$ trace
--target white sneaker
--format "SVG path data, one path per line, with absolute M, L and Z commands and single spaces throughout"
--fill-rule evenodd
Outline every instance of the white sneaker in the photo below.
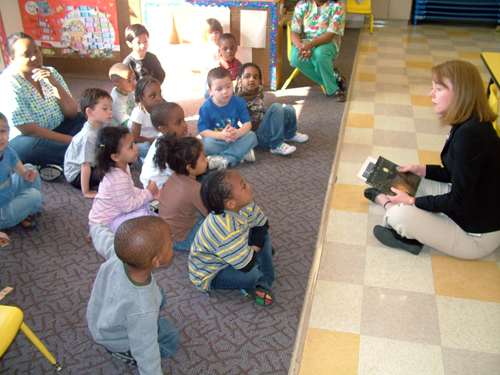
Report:
M 288 144 L 283 142 L 280 146 L 275 149 L 271 149 L 270 152 L 273 154 L 284 155 L 288 155 L 296 151 L 296 147 L 294 146 L 288 145 Z
M 229 160 L 219 155 L 211 155 L 206 158 L 208 158 L 208 162 L 209 170 L 212 170 L 216 169 L 220 170 L 222 169 L 226 169 L 229 164 Z
M 285 139 L 285 141 L 295 142 L 300 143 L 306 142 L 309 138 L 307 134 L 303 134 L 298 132 L 294 135 L 294 137 L 290 139 Z
M 251 149 L 243 158 L 242 160 L 249 162 L 255 162 L 256 158 L 255 159 L 255 154 L 253 149 Z

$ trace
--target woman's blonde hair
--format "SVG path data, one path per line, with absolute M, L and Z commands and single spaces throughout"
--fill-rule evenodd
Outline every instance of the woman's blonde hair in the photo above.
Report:
M 453 97 L 451 105 L 441 118 L 441 123 L 445 125 L 457 125 L 462 123 L 471 118 L 476 118 L 483 122 L 493 122 L 497 117 L 494 113 L 489 105 L 482 79 L 478 70 L 474 65 L 466 61 L 452 60 L 433 67 L 431 73 L 434 82 L 444 86 L 453 92 Z M 444 80 L 446 78 L 451 81 L 452 87 L 448 87 Z

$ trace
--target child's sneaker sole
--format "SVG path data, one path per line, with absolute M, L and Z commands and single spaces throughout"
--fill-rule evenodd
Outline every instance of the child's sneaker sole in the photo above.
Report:
M 253 149 L 252 149 L 246 154 L 245 155 L 242 160 L 246 161 L 247 162 L 255 162 L 256 158 L 255 159 L 255 154 Z
M 41 178 L 45 181 L 50 182 L 59 179 L 63 174 L 63 169 L 61 166 L 52 164 L 48 164 L 40 167 L 39 172 Z
M 107 349 L 106 350 L 107 352 L 113 356 L 119 359 L 128 365 L 135 366 L 137 366 L 137 363 L 135 359 L 131 356 L 131 352 L 129 351 L 125 353 L 116 352 L 112 352 Z
M 285 141 L 289 142 L 293 142 L 302 143 L 306 142 L 309 138 L 307 134 L 299 133 L 297 132 L 292 139 L 285 139 Z
M 261 287 L 257 287 L 254 291 L 246 291 L 245 289 L 241 289 L 242 293 L 247 297 L 251 299 L 260 306 L 267 307 L 272 305 L 274 301 L 274 294 L 269 290 L 265 288 Z

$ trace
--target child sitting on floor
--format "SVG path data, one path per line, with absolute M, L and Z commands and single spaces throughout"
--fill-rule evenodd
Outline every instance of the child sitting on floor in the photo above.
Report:
M 236 81 L 238 73 L 239 68 L 242 64 L 235 56 L 237 52 L 238 48 L 236 39 L 233 34 L 227 33 L 223 33 L 219 38 L 218 42 L 220 57 L 219 62 L 220 66 L 226 69 L 230 72 L 230 76 L 232 81 Z
M 135 106 L 135 97 L 136 79 L 133 71 L 128 64 L 120 63 L 116 63 L 111 68 L 109 72 L 109 76 L 115 87 L 114 86 L 110 94 L 113 100 L 113 117 L 111 123 L 108 125 L 115 126 L 127 126 L 132 112 Z
M 157 56 L 150 52 L 148 52 L 149 42 L 149 32 L 142 24 L 134 24 L 126 27 L 125 34 L 127 46 L 132 49 L 132 52 L 125 58 L 123 62 L 131 67 L 135 74 L 137 81 L 146 76 L 150 76 L 158 80 L 162 84 L 165 78 L 165 73 Z
M 246 104 L 243 99 L 233 96 L 233 88 L 228 70 L 219 67 L 211 70 L 208 74 L 207 80 L 211 97 L 205 101 L 199 111 L 198 129 L 203 141 L 207 156 L 215 155 L 210 160 L 209 165 L 210 169 L 224 169 L 229 165 L 233 166 L 242 160 L 255 162 L 255 155 L 253 149 L 257 144 L 256 134 L 250 130 L 252 126 Z
M 266 111 L 262 89 L 262 77 L 260 68 L 255 63 L 246 63 L 240 67 L 238 75 L 237 91 L 235 95 L 246 100 L 252 123 L 252 131 L 254 131 L 257 137 L 259 147 L 270 148 L 270 152 L 274 154 L 285 155 L 289 155 L 297 149 L 283 141 L 299 142 L 299 143 L 308 141 L 308 136 L 297 132 L 297 123 L 296 112 L 292 105 L 288 105 L 284 107 L 279 103 L 275 103 Z
M 237 171 L 222 171 L 214 172 L 205 177 L 201 190 L 202 200 L 210 213 L 204 221 L 195 237 L 189 256 L 189 274 L 191 280 L 199 290 L 205 292 L 215 289 L 241 289 L 244 294 L 262 306 L 270 306 L 274 300 L 274 296 L 270 290 L 275 278 L 274 273 L 272 255 L 273 251 L 268 232 L 268 220 L 259 207 L 252 202 L 252 190 Z
M 154 268 L 169 263 L 173 256 L 170 228 L 164 221 L 156 217 L 139 217 L 123 223 L 118 229 L 115 236 L 106 226 L 98 224 L 91 228 L 91 233 L 96 250 L 107 260 L 101 265 L 94 283 L 87 310 L 87 320 L 89 329 L 95 342 L 103 346 L 112 355 L 129 364 L 137 366 L 140 374 L 162 374 L 160 358 L 172 356 L 178 348 L 179 331 L 165 319 L 158 317 L 166 302 L 165 292 L 157 286 L 155 276 L 151 273 Z
M 137 147 L 134 142 L 132 134 L 126 129 L 122 127 L 105 127 L 99 131 L 98 138 L 97 165 L 98 177 L 101 181 L 99 185 L 99 190 L 89 214 L 89 225 L 101 224 L 106 226 L 115 232 L 121 223 L 132 218 L 142 216 L 157 215 L 150 211 L 149 203 L 154 199 L 159 199 L 160 193 L 155 182 L 150 182 L 145 190 L 135 188 L 130 172 L 129 164 L 137 160 L 139 153 Z
M 44 197 L 41 191 L 41 182 L 40 177 L 33 165 L 29 164 L 23 165 L 15 151 L 8 146 L 9 142 L 9 128 L 6 117 L 0 112 L 0 219 L 0 229 L 6 229 L 21 223 L 24 228 L 31 229 L 35 227 L 42 208 L 42 204 Z M 0 240 L 11 241 L 6 233 L 0 232 Z
M 155 163 L 154 159 L 157 149 L 159 138 L 168 133 L 173 133 L 178 137 L 183 137 L 188 135 L 188 129 L 183 110 L 177 103 L 169 102 L 161 102 L 153 107 L 151 114 L 151 121 L 153 125 L 159 132 L 151 146 L 145 158 L 140 176 L 141 182 L 145 189 L 150 181 L 154 181 L 160 189 L 163 186 L 172 172 L 168 165 L 164 165 L 160 167 Z
M 153 108 L 156 104 L 163 102 L 161 87 L 159 82 L 155 79 L 151 77 L 143 77 L 137 83 L 135 93 L 136 106 L 132 112 L 129 123 L 129 128 L 133 135 L 135 144 L 136 143 L 139 150 L 139 155 L 141 158 L 145 158 L 152 143 L 153 143 L 158 131 L 152 124 L 150 115 Z
M 97 137 L 98 131 L 111 121 L 113 113 L 112 106 L 113 108 L 112 98 L 108 92 L 98 88 L 90 88 L 84 90 L 80 98 L 80 110 L 87 116 L 87 121 L 80 132 L 74 136 L 66 152 L 64 160 L 64 173 L 67 180 L 73 187 L 80 189 L 84 197 L 89 198 L 93 198 L 96 196 L 99 183 L 97 175 L 96 162 L 96 153 Z
M 154 159 L 158 168 L 162 169 L 168 163 L 173 172 L 165 184 L 159 204 L 159 216 L 169 224 L 172 232 L 173 249 L 178 250 L 189 250 L 197 232 L 208 212 L 201 199 L 200 192 L 201 184 L 196 181 L 196 177 L 205 173 L 208 163 L 204 148 L 200 141 L 193 137 L 177 138 L 175 134 L 169 133 L 157 139 L 157 151 Z

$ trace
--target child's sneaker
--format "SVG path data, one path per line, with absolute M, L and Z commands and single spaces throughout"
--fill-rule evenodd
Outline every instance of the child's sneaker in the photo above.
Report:
M 128 351 L 124 353 L 116 352 L 112 352 L 107 349 L 106 350 L 107 352 L 113 356 L 119 359 L 128 365 L 136 366 L 137 368 L 137 363 L 135 359 L 132 356 L 130 351 Z
M 32 214 L 27 217 L 20 223 L 25 229 L 30 230 L 36 227 L 37 224 L 37 220 L 40 215 L 40 213 L 34 213 L 36 214 Z
M 255 154 L 253 149 L 252 149 L 246 154 L 245 155 L 242 160 L 246 161 L 247 162 L 255 162 L 256 158 L 255 159 Z
M 208 156 L 208 162 L 209 170 L 219 169 L 218 170 L 226 169 L 229 164 L 229 160 L 219 155 L 210 155 L 212 156 Z
M 340 90 L 345 94 L 346 93 L 348 88 L 347 79 L 342 74 L 338 68 L 334 67 L 334 71 L 336 75 L 336 81 Z
M 309 138 L 307 134 L 303 134 L 298 132 L 290 139 L 285 139 L 285 141 L 301 143 L 306 142 Z
M 281 145 L 274 149 L 270 149 L 270 152 L 273 154 L 284 155 L 288 155 L 296 151 L 296 147 L 294 146 L 288 145 L 288 144 L 283 142 Z
M 269 289 L 261 287 L 257 287 L 254 291 L 246 291 L 245 289 L 241 289 L 242 293 L 247 297 L 251 299 L 259 305 L 262 306 L 267 307 L 273 304 L 274 299 L 274 295 Z
M 157 199 L 150 201 L 150 211 L 154 212 L 154 213 L 158 214 L 159 210 L 159 204 L 160 204 L 159 200 L 155 200 Z
M 63 175 L 63 169 L 61 166 L 52 164 L 48 164 L 41 166 L 39 170 L 40 177 L 45 181 L 50 182 L 55 180 L 59 178 Z

